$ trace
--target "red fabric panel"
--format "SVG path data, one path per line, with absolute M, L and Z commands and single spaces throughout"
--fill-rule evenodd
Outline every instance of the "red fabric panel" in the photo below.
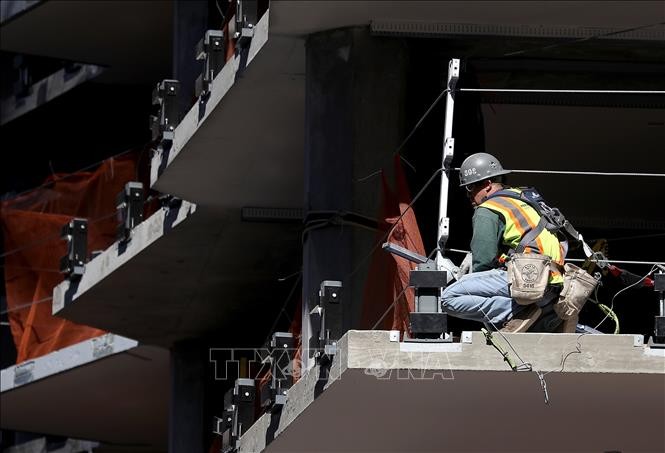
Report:
M 59 238 L 61 229 L 72 217 L 87 218 L 89 222 L 88 241 L 88 251 L 107 249 L 114 241 L 117 221 L 115 207 L 116 196 L 122 189 L 125 183 L 136 178 L 135 157 L 132 153 L 119 158 L 106 160 L 95 172 L 83 172 L 60 179 L 56 175 L 53 182 L 47 186 L 33 190 L 14 199 L 3 201 L 0 207 L 0 222 L 2 226 L 4 239 L 5 267 L 4 271 L 10 327 L 17 349 L 17 363 L 22 362 L 105 333 L 101 330 L 75 324 L 51 315 L 51 301 L 32 303 L 52 296 L 53 287 L 63 281 L 63 275 L 59 273 L 59 260 L 66 252 L 66 242 Z
M 408 284 L 410 270 L 415 268 L 415 264 L 377 248 L 372 257 L 364 292 L 363 310 L 361 324 L 363 329 L 399 330 L 403 333 L 409 330 L 409 313 L 415 309 L 413 288 L 408 288 L 377 326 L 376 323 Z M 396 156 L 394 162 L 396 188 L 393 193 L 382 173 L 383 200 L 381 217 L 382 221 L 380 230 L 376 236 L 377 243 L 394 225 L 394 229 L 387 240 L 422 255 L 426 254 L 413 208 L 406 211 L 411 199 L 408 185 L 399 156 Z M 404 213 L 403 218 L 398 217 Z

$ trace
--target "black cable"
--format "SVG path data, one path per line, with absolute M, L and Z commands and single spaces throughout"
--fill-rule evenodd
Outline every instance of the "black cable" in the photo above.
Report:
M 402 149 L 427 117 L 442 98 L 444 95 L 450 91 L 448 88 L 445 88 L 437 97 L 421 117 L 416 124 L 411 130 L 407 136 L 391 155 L 391 158 L 393 158 L 400 153 Z M 379 169 L 370 174 L 356 180 L 356 182 L 361 182 L 366 180 L 380 173 L 381 173 L 382 169 Z M 414 167 L 400 155 L 400 158 L 404 161 L 415 171 L 415 167 Z
M 30 192 L 35 191 L 39 189 L 47 187 L 50 185 L 77 175 L 82 172 L 89 170 L 98 166 L 109 160 L 117 158 L 135 151 L 137 147 L 134 147 L 112 156 L 106 158 L 82 168 L 74 172 L 63 175 L 63 176 L 41 184 L 41 185 L 25 190 L 11 197 L 6 198 L 1 201 L 11 201 L 15 200 L 24 195 Z
M 569 45 L 591 40 L 614 35 L 626 33 L 660 25 L 665 25 L 665 22 L 656 23 L 624 29 L 617 31 L 599 34 L 588 37 L 569 40 L 535 48 L 525 49 L 504 54 L 502 57 L 510 57 L 536 51 L 548 50 L 565 45 Z
M 399 216 L 390 230 L 385 234 L 382 237 L 360 261 L 356 267 L 351 272 L 345 276 L 345 280 L 347 280 L 353 276 L 362 266 L 367 259 L 373 255 L 373 254 L 378 248 L 392 233 L 406 213 L 410 210 L 415 203 L 433 181 L 437 175 L 443 171 L 443 168 L 438 168 L 420 190 Z
M 286 312 L 286 307 L 293 296 L 302 279 L 302 270 L 298 273 L 298 277 L 295 281 L 283 303 L 273 323 L 268 332 L 268 335 L 264 343 L 267 344 L 277 325 L 282 314 L 286 315 L 289 322 L 293 322 L 292 321 Z

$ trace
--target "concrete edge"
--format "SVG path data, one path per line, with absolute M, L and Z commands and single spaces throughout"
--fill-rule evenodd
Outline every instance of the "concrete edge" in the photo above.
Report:
M 287 402 L 282 409 L 273 413 L 269 412 L 262 415 L 238 441 L 238 452 L 256 452 L 263 451 L 271 441 L 280 435 L 298 417 L 328 388 L 340 379 L 348 367 L 348 339 L 345 334 L 337 343 L 338 350 L 328 371 L 316 365 L 301 375 L 300 380 L 289 389 Z
M 53 291 L 52 314 L 57 315 L 75 300 L 113 272 L 122 266 L 182 222 L 196 211 L 196 205 L 183 200 L 181 205 L 177 207 L 166 207 L 161 209 L 133 229 L 131 240 L 126 243 L 116 242 L 85 265 L 85 272 L 78 282 L 67 279 L 55 287 Z
M 495 331 L 493 337 L 497 345 L 507 352 L 515 364 L 529 363 L 534 371 L 551 372 L 602 373 L 648 373 L 665 374 L 665 353 L 645 345 L 643 335 L 567 334 L 527 333 L 501 335 Z M 390 331 L 348 331 L 348 368 L 390 370 L 406 369 L 427 370 L 512 371 L 499 351 L 487 343 L 482 332 L 463 332 L 461 343 L 411 343 L 390 341 Z
M 41 357 L 35 358 L 4 369 L 0 371 L 0 393 L 8 392 L 48 377 L 86 365 L 109 356 L 124 352 L 138 346 L 138 341 L 109 333 L 50 353 Z
M 31 87 L 31 92 L 28 96 L 20 97 L 12 96 L 1 100 L 0 107 L 0 124 L 5 124 L 62 95 L 81 84 L 100 75 L 104 72 L 104 68 L 96 65 L 82 64 L 79 70 L 75 74 L 70 74 L 64 69 L 59 70 L 54 73 L 35 83 Z
M 150 165 L 150 187 L 154 186 L 162 173 L 184 149 L 186 145 L 212 112 L 218 105 L 234 84 L 239 70 L 241 57 L 237 54 L 233 59 L 227 62 L 213 81 L 209 97 L 205 104 L 198 102 L 191 108 L 177 126 L 174 132 L 174 139 L 170 148 L 166 151 L 160 145 L 152 157 Z M 246 65 L 249 65 L 268 40 L 270 10 L 268 9 L 254 28 L 254 33 L 248 53 Z
M 442 378 L 454 379 L 454 371 L 498 371 L 513 372 L 496 349 L 487 343 L 482 332 L 463 332 L 459 343 L 428 343 L 400 342 L 394 331 L 352 331 L 347 332 L 338 342 L 338 353 L 333 362 L 327 379 L 318 365 L 307 371 L 289 391 L 288 399 L 281 411 L 263 414 L 240 439 L 238 445 L 238 452 L 261 452 L 292 423 L 326 390 L 339 381 L 346 371 L 363 369 L 368 376 L 373 376 L 378 380 L 395 378 L 393 370 L 404 370 L 417 379 L 419 371 L 441 371 Z M 584 373 L 665 374 L 665 349 L 655 349 L 645 345 L 643 335 L 605 335 L 549 334 L 534 333 L 530 334 L 511 334 L 504 336 L 526 362 L 530 361 L 534 371 L 551 372 Z M 495 333 L 497 343 L 516 359 L 503 337 Z M 561 364 L 565 357 L 563 369 Z

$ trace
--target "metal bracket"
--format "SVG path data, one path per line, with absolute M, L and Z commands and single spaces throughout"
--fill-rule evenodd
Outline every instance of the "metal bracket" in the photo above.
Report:
M 113 343 L 114 341 L 114 334 L 106 334 L 100 337 L 92 339 L 93 346 L 93 350 L 92 354 L 95 360 L 113 353 L 114 349 Z
M 234 37 L 237 41 L 236 48 L 248 48 L 254 33 L 254 27 L 258 20 L 258 2 L 255 0 L 237 0 L 236 15 L 236 32 L 234 33 Z
M 222 451 L 225 452 L 235 451 L 236 447 L 237 441 L 249 428 L 255 421 L 254 403 L 256 392 L 254 379 L 240 378 L 235 381 L 234 387 L 227 392 L 224 397 L 224 410 L 221 418 L 215 417 L 213 421 L 213 432 L 222 436 Z
M 454 155 L 454 147 L 455 139 L 452 137 L 447 137 L 444 143 L 443 150 L 443 155 L 442 166 L 446 171 L 450 170 L 450 166 L 452 162 Z
M 143 184 L 139 182 L 128 182 L 125 186 L 122 192 L 119 193 L 116 200 L 116 207 L 118 214 L 119 223 L 117 233 L 117 239 L 121 241 L 130 241 L 133 228 L 143 221 L 144 193 Z
M 161 136 L 162 140 L 173 140 L 175 131 L 178 121 L 178 105 L 177 100 L 180 84 L 178 80 L 166 79 L 158 83 L 156 87 L 153 91 L 153 97 L 152 102 L 153 106 L 158 106 L 158 111 L 156 115 L 151 115 L 151 121 L 152 141 L 158 140 Z
M 35 365 L 34 361 L 29 361 L 15 366 L 14 371 L 14 385 L 16 386 L 23 385 L 30 382 L 35 378 L 33 373 Z
M 281 407 L 286 403 L 288 391 L 292 385 L 293 358 L 291 354 L 295 345 L 295 340 L 292 334 L 288 332 L 277 332 L 273 334 L 270 344 L 271 379 L 270 388 L 270 397 L 273 407 Z
M 87 243 L 88 223 L 87 219 L 75 218 L 62 227 L 61 238 L 68 241 L 67 250 L 67 255 L 63 256 L 60 261 L 60 271 L 65 274 L 69 278 L 79 278 L 84 274 L 85 268 L 85 264 L 87 260 Z
M 223 30 L 207 30 L 201 41 L 197 44 L 196 51 L 196 60 L 204 60 L 202 74 L 197 78 L 195 86 L 195 93 L 197 97 L 204 95 L 210 92 L 214 78 L 218 75 L 225 63 L 225 43 Z

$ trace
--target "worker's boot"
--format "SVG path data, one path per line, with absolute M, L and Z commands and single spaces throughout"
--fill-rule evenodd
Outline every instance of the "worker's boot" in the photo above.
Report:
M 535 304 L 531 304 L 513 316 L 512 319 L 504 324 L 503 328 L 500 329 L 501 332 L 510 333 L 526 332 L 540 316 L 542 312 L 541 308 Z

